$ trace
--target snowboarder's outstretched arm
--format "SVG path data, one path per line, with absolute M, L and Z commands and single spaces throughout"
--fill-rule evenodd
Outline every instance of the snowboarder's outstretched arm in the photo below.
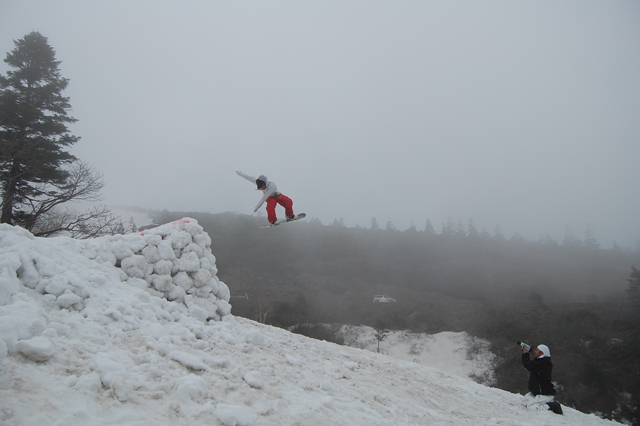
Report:
M 268 182 L 266 186 L 263 190 L 263 196 L 260 200 L 256 207 L 255 206 L 254 212 L 256 212 L 263 204 L 269 197 L 277 193 L 277 186 L 272 182 Z
M 258 178 L 263 180 L 265 185 L 261 188 L 260 188 L 263 192 L 263 196 L 259 202 L 255 207 L 254 212 L 258 212 L 257 211 L 269 197 L 277 193 L 278 192 L 277 187 L 274 182 L 268 181 L 265 176 L 262 175 Z M 235 171 L 238 175 L 253 183 L 257 183 L 257 178 L 246 174 L 240 171 Z
M 236 171 L 236 174 L 255 184 L 257 179 L 257 178 L 254 177 L 246 174 L 240 171 Z

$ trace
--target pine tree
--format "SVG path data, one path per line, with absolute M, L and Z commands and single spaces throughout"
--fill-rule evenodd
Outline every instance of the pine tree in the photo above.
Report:
M 600 245 L 595 237 L 595 232 L 591 224 L 587 223 L 585 231 L 585 237 L 584 246 L 590 248 L 595 249 L 599 249 Z
M 430 235 L 435 235 L 436 233 L 431 221 L 429 220 L 431 219 L 427 219 L 425 226 L 425 234 Z
M 493 238 L 498 241 L 505 241 L 505 238 L 503 232 L 501 228 L 497 223 L 496 225 Z
M 628 280 L 627 280 L 629 284 L 627 290 L 626 290 L 629 301 L 634 308 L 640 312 L 640 270 L 632 266 L 632 271 Z
M 470 218 L 468 224 L 468 230 L 467 235 L 470 237 L 475 238 L 479 236 L 479 234 L 475 225 L 473 218 Z
M 389 218 L 387 222 L 385 230 L 386 229 L 388 231 L 395 231 L 397 230 L 391 219 Z
M 331 226 L 343 228 L 346 227 L 345 223 L 343 218 L 338 218 L 340 219 L 334 219 L 334 220 Z
M 62 78 L 58 67 L 60 62 L 55 60 L 55 51 L 49 46 L 47 38 L 36 32 L 32 32 L 14 43 L 16 48 L 6 55 L 5 62 L 14 69 L 7 72 L 7 76 L 0 76 L 0 180 L 2 201 L 0 223 L 28 222 L 30 218 L 28 211 L 20 208 L 43 196 L 49 196 L 51 191 L 49 185 L 64 185 L 69 173 L 63 166 L 77 159 L 65 150 L 80 139 L 71 134 L 66 125 L 77 121 L 66 113 L 70 107 L 69 100 L 60 93 L 68 86 L 68 79 Z
M 442 233 L 442 235 L 454 235 L 455 231 L 454 230 L 454 224 L 453 219 L 449 216 L 447 221 L 445 225 L 443 222 Z
M 481 236 L 479 237 L 486 239 L 490 239 L 491 237 L 490 233 L 488 232 L 484 226 L 483 226 L 482 230 L 479 235 Z
M 410 226 L 405 232 L 412 233 L 418 232 L 417 231 L 417 229 L 412 220 Z
M 569 247 L 582 247 L 583 243 L 580 239 L 576 238 L 570 226 L 566 224 L 565 229 L 565 234 L 564 238 L 563 245 Z

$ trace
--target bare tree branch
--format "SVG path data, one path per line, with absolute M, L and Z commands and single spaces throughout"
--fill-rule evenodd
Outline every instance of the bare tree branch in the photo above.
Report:
M 32 231 L 35 236 L 47 237 L 63 233 L 70 235 L 71 237 L 81 239 L 92 238 L 105 235 L 125 234 L 125 228 L 120 217 L 112 214 L 108 207 L 104 206 L 94 207 L 80 214 L 72 210 L 59 211 L 59 209 L 51 211 L 39 216 L 37 221 Z
M 68 176 L 63 184 L 39 184 L 33 187 L 33 195 L 26 197 L 21 205 L 21 209 L 15 214 L 15 223 L 31 231 L 35 229 L 38 222 L 49 221 L 57 222 L 67 215 L 59 213 L 51 213 L 61 205 L 68 202 L 97 201 L 101 199 L 100 191 L 104 185 L 101 174 L 83 162 L 78 161 L 69 165 L 67 170 Z M 87 216 L 94 219 L 94 212 Z M 49 225 L 43 228 L 48 229 Z M 37 225 L 42 228 L 42 224 Z

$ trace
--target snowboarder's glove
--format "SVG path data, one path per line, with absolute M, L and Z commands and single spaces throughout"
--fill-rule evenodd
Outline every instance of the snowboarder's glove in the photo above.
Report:
M 240 171 L 236 171 L 236 174 L 241 175 L 242 175 L 242 172 Z

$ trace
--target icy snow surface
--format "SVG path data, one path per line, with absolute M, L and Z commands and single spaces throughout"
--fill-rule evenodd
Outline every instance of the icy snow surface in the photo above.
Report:
M 142 426 L 243 425 L 487 425 L 599 425 L 612 423 L 565 407 L 564 417 L 548 412 L 529 412 L 520 405 L 521 396 L 478 384 L 463 376 L 470 374 L 464 368 L 456 376 L 434 367 L 427 358 L 407 361 L 361 349 L 322 342 L 231 315 L 228 287 L 216 277 L 215 257 L 210 252 L 210 238 L 194 220 L 187 218 L 143 233 L 86 240 L 64 238 L 38 239 L 22 229 L 0 224 L 0 422 L 3 426 L 92 425 Z M 452 356 L 450 363 L 461 362 Z

